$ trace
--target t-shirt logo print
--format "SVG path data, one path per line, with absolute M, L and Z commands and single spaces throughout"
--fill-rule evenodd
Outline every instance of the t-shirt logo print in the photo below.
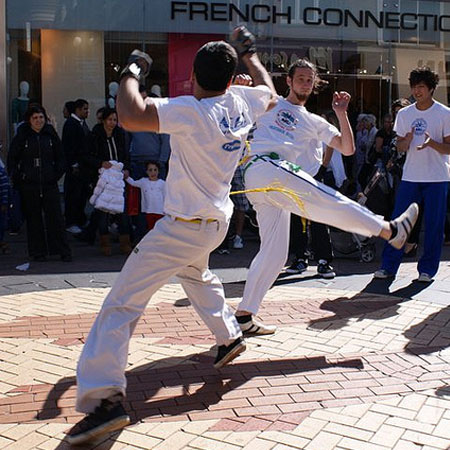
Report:
M 277 125 L 286 130 L 290 130 L 290 131 L 295 129 L 298 122 L 298 120 L 290 111 L 286 110 L 280 110 L 277 114 L 277 116 L 276 121 Z
M 414 128 L 414 134 L 418 136 L 424 135 L 428 127 L 428 125 L 425 119 L 421 118 L 418 118 L 414 120 L 412 124 L 412 128 Z
M 247 122 L 244 116 L 242 114 L 235 118 L 230 118 L 228 121 L 226 117 L 222 118 L 219 123 L 219 127 L 225 136 L 229 135 L 232 131 L 236 131 L 245 126 L 246 126 Z M 241 140 L 236 139 L 226 143 L 222 147 L 222 149 L 228 152 L 232 152 L 240 149 L 242 144 Z

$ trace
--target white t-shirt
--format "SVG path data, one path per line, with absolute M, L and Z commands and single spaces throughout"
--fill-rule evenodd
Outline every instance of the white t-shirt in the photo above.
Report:
M 231 180 L 242 152 L 248 132 L 258 117 L 265 112 L 271 96 L 271 90 L 265 86 L 249 87 L 233 86 L 224 95 L 197 100 L 194 96 L 182 96 L 174 98 L 152 99 L 157 108 L 161 133 L 171 134 L 171 146 L 170 169 L 166 184 L 166 194 L 164 208 L 166 214 L 187 219 L 198 218 L 209 218 L 228 221 L 233 211 L 233 205 L 229 197 Z
M 405 164 L 403 170 L 402 180 L 416 182 L 444 182 L 450 180 L 450 156 L 441 154 L 430 147 L 426 147 L 421 150 L 417 150 L 417 146 L 423 144 L 426 137 L 425 132 L 429 133 L 432 139 L 442 144 L 444 137 L 450 136 L 450 109 L 435 100 L 433 105 L 426 110 L 422 111 L 417 109 L 416 104 L 411 105 L 400 110 L 397 115 L 394 128 L 399 136 L 404 137 L 414 126 L 415 130 L 414 135 L 407 153 Z
M 257 122 L 257 126 L 251 146 L 251 154 L 260 154 L 274 152 L 278 154 L 281 158 L 300 165 L 304 171 L 313 176 L 317 173 L 322 162 L 322 142 L 329 145 L 332 139 L 341 134 L 336 128 L 318 115 L 308 112 L 304 106 L 295 105 L 280 97 L 277 105 L 261 117 Z
M 165 182 L 164 180 L 160 179 L 153 181 L 148 178 L 142 178 L 136 181 L 129 176 L 125 181 L 131 185 L 140 188 L 141 192 L 141 212 L 145 213 L 164 214 Z

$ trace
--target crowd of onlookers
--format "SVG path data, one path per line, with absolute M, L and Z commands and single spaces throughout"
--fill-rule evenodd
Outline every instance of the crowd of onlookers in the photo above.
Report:
M 60 139 L 41 105 L 31 104 L 18 127 L 10 145 L 6 167 L 0 167 L 0 252 L 7 254 L 10 250 L 4 238 L 6 228 L 15 235 L 25 221 L 26 226 L 29 257 L 36 261 L 45 261 L 49 255 L 59 255 L 62 261 L 72 261 L 67 233 L 93 246 L 97 239 L 103 255 L 112 255 L 112 235 L 118 235 L 120 251 L 126 255 L 143 236 L 163 216 L 164 184 L 169 169 L 170 139 L 168 135 L 146 132 L 127 132 L 121 127 L 114 105 L 114 99 L 108 98 L 106 105 L 96 112 L 96 125 L 89 129 L 86 121 L 90 113 L 88 100 L 67 101 L 62 111 L 65 119 Z M 354 128 L 356 152 L 352 157 L 344 157 L 338 152 L 324 145 L 322 168 L 317 179 L 357 200 L 363 198 L 367 207 L 388 219 L 392 212 L 396 189 L 401 178 L 404 155 L 396 151 L 396 138 L 393 126 L 397 112 L 411 103 L 406 99 L 399 99 L 393 103 L 391 113 L 385 114 L 379 125 L 374 114 L 358 114 Z M 305 261 L 310 251 L 327 260 L 331 260 L 331 243 L 327 234 L 315 223 L 308 229 L 305 222 L 296 217 L 292 222 L 292 251 L 296 258 L 288 271 L 295 273 L 303 271 L 298 261 Z M 246 217 L 251 207 L 244 194 L 232 196 L 235 207 L 234 221 L 228 236 L 218 250 L 219 253 L 229 253 L 229 245 L 238 250 L 244 246 L 243 234 Z M 420 219 L 405 248 L 405 254 L 414 255 L 417 248 L 421 224 Z M 238 166 L 232 184 L 232 191 L 243 190 L 242 171 Z M 325 119 L 336 125 L 336 116 L 331 112 L 322 115 Z M 450 225 L 447 220 L 445 242 L 450 242 Z M 144 99 L 148 96 L 144 86 L 139 90 Z M 61 190 L 63 194 L 63 208 L 61 202 Z M 375 172 L 378 180 L 373 182 Z
M 107 105 L 96 112 L 97 123 L 90 130 L 87 121 L 89 113 L 89 103 L 85 98 L 66 102 L 63 109 L 65 120 L 60 138 L 42 106 L 37 104 L 30 104 L 17 128 L 9 148 L 6 167 L 0 167 L 0 252 L 10 252 L 4 240 L 5 229 L 9 228 L 11 234 L 17 234 L 25 222 L 29 257 L 35 261 L 45 261 L 49 255 L 59 255 L 62 261 L 68 262 L 73 259 L 67 233 L 71 234 L 77 239 L 93 245 L 98 238 L 103 255 L 112 255 L 111 233 L 118 234 L 120 251 L 126 255 L 132 250 L 132 246 L 163 216 L 164 180 L 167 174 L 170 151 L 170 136 L 151 132 L 128 133 L 120 126 L 113 99 L 108 98 Z M 147 91 L 143 86 L 140 91 L 143 98 L 147 98 Z

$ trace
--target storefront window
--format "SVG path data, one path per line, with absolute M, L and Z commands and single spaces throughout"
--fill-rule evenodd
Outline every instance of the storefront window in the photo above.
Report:
M 441 84 L 436 93 L 437 99 L 447 104 L 448 98 L 447 68 L 450 60 L 450 2 L 410 0 L 360 0 L 269 0 L 265 2 L 254 0 L 217 2 L 210 0 L 204 2 L 160 0 L 131 0 L 125 4 L 118 0 L 103 2 L 88 0 L 49 2 L 45 0 L 8 0 L 6 6 L 7 18 L 7 59 L 9 128 L 12 133 L 16 124 L 21 118 L 26 101 L 40 101 L 55 118 L 60 132 L 63 121 L 62 110 L 65 101 L 85 97 L 91 105 L 91 127 L 95 122 L 94 111 L 113 98 L 122 67 L 131 50 L 141 47 L 150 53 L 154 61 L 148 88 L 165 95 L 178 95 L 191 93 L 190 73 L 192 60 L 198 47 L 209 40 L 225 38 L 236 24 L 244 21 L 257 36 L 259 54 L 264 65 L 273 76 L 278 92 L 285 95 L 287 89 L 285 78 L 290 62 L 304 56 L 316 64 L 322 77 L 329 82 L 329 89 L 310 105 L 318 110 L 328 107 L 333 90 L 348 90 L 352 96 L 352 107 L 355 112 L 372 112 L 379 118 L 388 110 L 391 101 L 400 96 L 409 96 L 408 74 L 416 65 L 428 65 L 441 75 Z M 19 90 L 20 83 L 28 91 L 25 96 Z

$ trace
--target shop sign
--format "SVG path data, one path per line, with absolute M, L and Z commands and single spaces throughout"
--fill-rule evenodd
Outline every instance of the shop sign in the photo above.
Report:
M 238 6 L 228 2 L 171 1 L 171 20 L 186 19 L 190 21 L 197 20 L 208 22 L 224 22 L 279 23 L 296 24 L 301 23 L 314 26 L 319 25 L 334 27 L 352 27 L 362 29 L 375 27 L 382 29 L 437 31 L 445 32 L 450 31 L 450 15 L 443 15 L 412 12 L 378 11 L 359 9 L 307 7 L 303 8 L 290 6 L 282 6 L 263 4 L 242 3 Z

